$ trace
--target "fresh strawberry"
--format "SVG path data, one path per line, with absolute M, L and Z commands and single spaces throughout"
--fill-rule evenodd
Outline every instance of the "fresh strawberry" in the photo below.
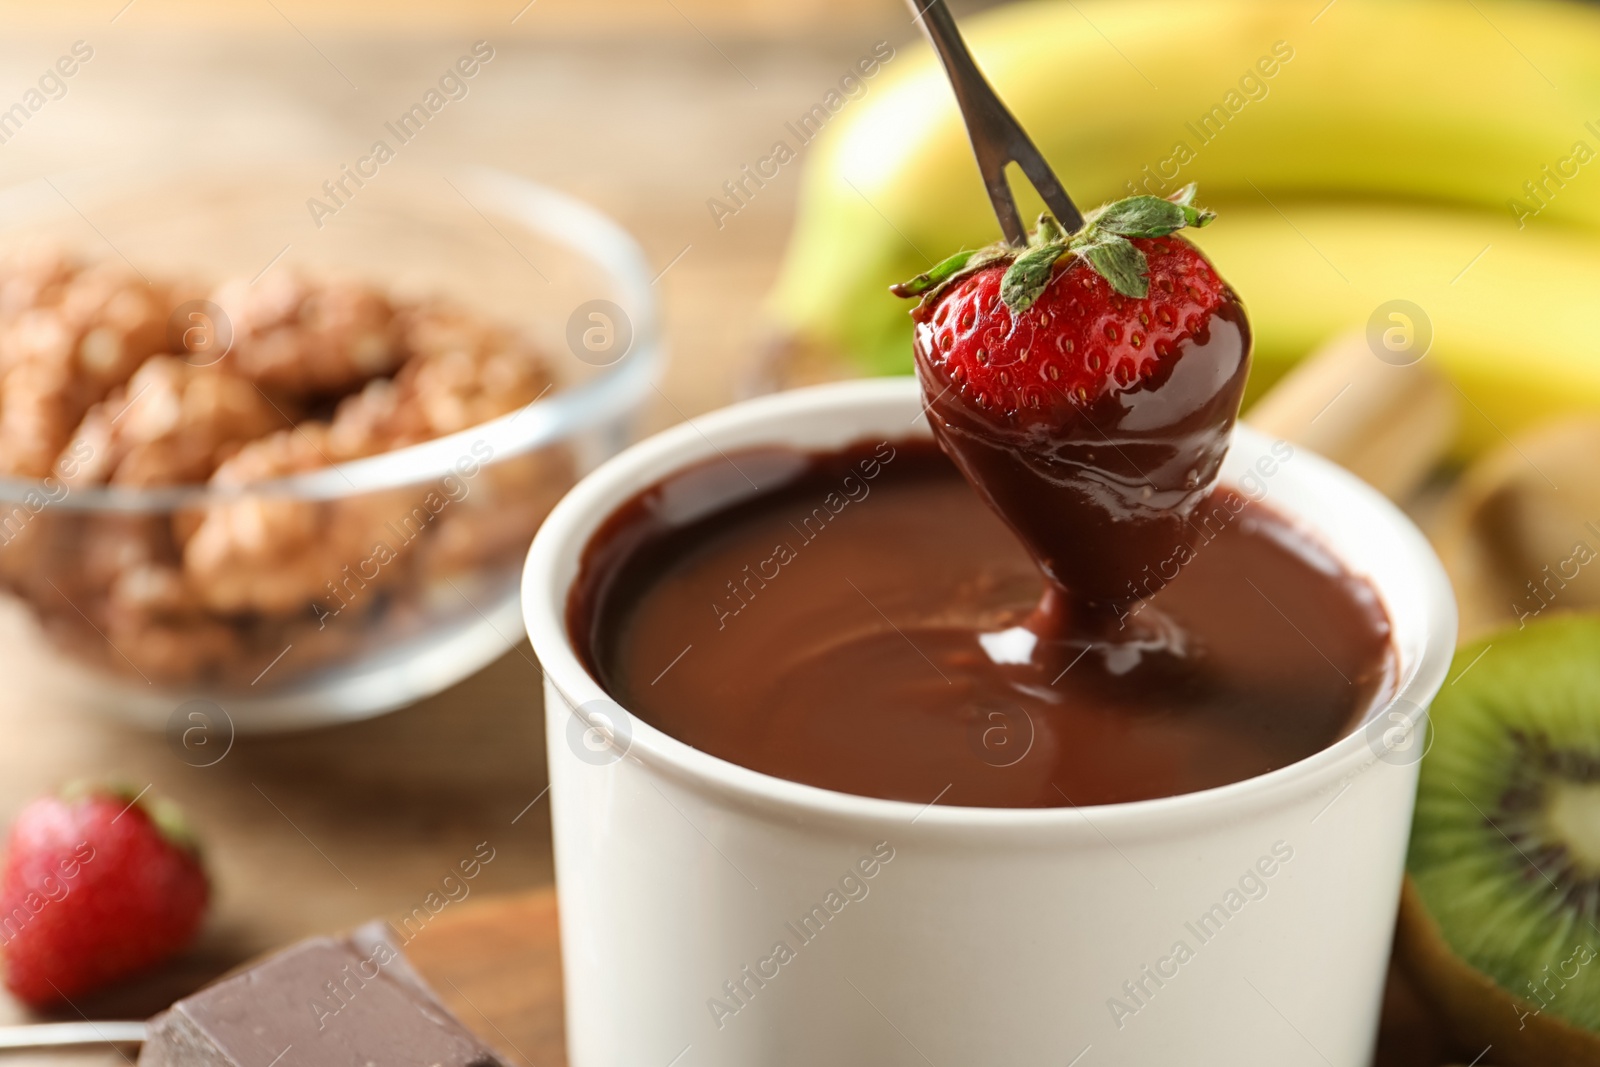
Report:
M 90 787 L 39 798 L 23 809 L 13 826 L 0 885 L 0 952 L 6 987 L 22 1002 L 38 1008 L 60 1004 L 157 964 L 187 946 L 199 927 L 210 894 L 194 840 L 170 802 L 135 798 L 132 791 Z
M 1239 300 L 1202 254 L 1175 231 L 1208 223 L 1213 215 L 1192 206 L 1193 187 L 1171 200 L 1139 195 L 1087 214 L 1084 228 L 1069 236 L 1047 215 L 1026 247 L 997 246 L 953 257 L 894 292 L 923 298 L 915 315 L 914 356 L 936 437 L 977 488 L 1022 537 L 1061 599 L 1081 612 L 1122 615 L 1150 586 L 1140 576 L 1192 550 L 1196 535 L 1187 520 L 1215 482 L 1237 412 L 1248 367 L 1249 329 Z

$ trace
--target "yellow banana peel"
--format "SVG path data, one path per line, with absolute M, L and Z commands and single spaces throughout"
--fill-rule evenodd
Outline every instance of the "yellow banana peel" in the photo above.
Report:
M 1249 397 L 1257 395 L 1304 354 L 1332 336 L 1371 324 L 1376 310 L 1398 299 L 1415 304 L 1425 318 L 1409 326 L 1433 336 L 1424 358 L 1443 368 L 1461 392 L 1461 447 L 1472 453 L 1558 413 L 1600 409 L 1600 353 L 1594 294 L 1600 294 L 1600 241 L 1577 229 L 1530 229 L 1508 240 L 1495 216 L 1456 209 L 1286 202 L 1283 212 L 1236 208 L 1193 236 L 1242 297 L 1257 335 L 1256 370 Z M 1380 336 L 1395 321 L 1380 313 L 1376 326 Z

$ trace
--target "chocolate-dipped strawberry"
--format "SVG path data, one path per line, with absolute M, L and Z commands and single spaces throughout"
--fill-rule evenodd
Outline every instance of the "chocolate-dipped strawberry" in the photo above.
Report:
M 1249 362 L 1250 330 L 1240 301 L 1202 254 L 1176 231 L 1208 223 L 1213 215 L 1192 206 L 1193 186 L 1171 199 L 1137 195 L 1089 213 L 1079 232 L 1068 235 L 1046 214 L 1025 248 L 1003 245 L 959 254 L 893 291 L 923 298 L 915 313 L 915 361 L 935 436 L 980 493 L 1025 543 L 1047 580 L 1047 593 L 1033 625 L 1045 637 L 1076 635 L 1115 642 L 1132 606 L 1151 592 L 1147 576 L 1182 566 L 1196 549 L 1198 531 L 1188 519 L 1215 483 L 1240 405 Z

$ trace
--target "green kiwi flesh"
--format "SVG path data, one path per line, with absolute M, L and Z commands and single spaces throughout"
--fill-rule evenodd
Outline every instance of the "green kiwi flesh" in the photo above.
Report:
M 1450 954 L 1504 993 L 1503 1020 L 1484 1019 L 1481 997 L 1470 1012 L 1458 1012 L 1462 982 L 1429 982 L 1432 965 L 1411 968 L 1448 1016 L 1463 1015 L 1501 1036 L 1558 1021 L 1587 1039 L 1600 1030 L 1600 615 L 1552 616 L 1460 649 L 1446 684 L 1430 710 L 1431 747 L 1422 762 L 1417 805 L 1407 864 L 1411 888 Z M 1593 1040 L 1594 1054 L 1561 1062 L 1600 1063 L 1600 1038 Z

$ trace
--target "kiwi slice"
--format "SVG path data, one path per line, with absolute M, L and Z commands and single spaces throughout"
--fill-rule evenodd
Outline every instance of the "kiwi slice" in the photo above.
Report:
M 1432 745 L 1422 763 L 1398 945 L 1404 962 L 1418 984 L 1466 1042 L 1493 1046 L 1485 1062 L 1513 1065 L 1600 1065 L 1600 616 L 1558 614 L 1460 649 L 1448 682 L 1431 709 Z

